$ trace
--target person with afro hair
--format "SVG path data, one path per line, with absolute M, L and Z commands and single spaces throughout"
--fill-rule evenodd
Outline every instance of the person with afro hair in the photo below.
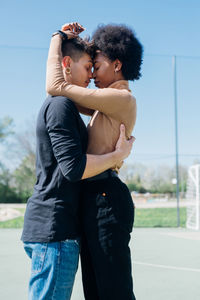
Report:
M 62 56 L 61 48 L 63 42 L 59 35 L 52 37 L 47 64 L 46 92 L 54 96 L 65 96 L 72 100 L 77 106 L 80 112 L 84 109 L 92 116 L 88 126 L 88 144 L 87 153 L 99 155 L 111 152 L 118 147 L 117 141 L 121 124 L 125 124 L 126 138 L 130 140 L 136 119 L 136 100 L 131 94 L 128 81 L 138 80 L 141 75 L 141 69 L 143 48 L 132 29 L 124 25 L 100 25 L 93 35 L 93 40 L 88 44 L 91 48 L 90 52 L 93 60 L 93 78 L 97 89 L 89 89 L 71 84 L 67 80 L 61 66 Z M 134 204 L 127 186 L 119 179 L 118 173 L 122 163 L 96 176 L 83 180 L 82 185 L 82 193 L 80 201 L 81 237 L 82 242 L 81 255 L 83 288 L 86 300 L 108 300 L 112 299 L 119 300 L 136 300 L 133 289 L 131 258 L 129 243 L 134 221 Z M 62 30 L 66 35 L 72 32 L 78 34 L 82 31 L 83 27 L 77 23 L 63 25 Z M 68 77 L 72 71 L 69 62 L 65 67 Z
M 111 61 L 119 60 L 122 65 L 121 69 L 122 73 L 124 79 L 133 81 L 139 79 L 141 75 L 140 70 L 141 70 L 142 56 L 142 47 L 140 43 L 131 29 L 126 26 L 122 25 L 100 25 L 97 29 L 93 35 L 93 39 L 96 51 L 100 50 L 102 54 L 106 57 Z

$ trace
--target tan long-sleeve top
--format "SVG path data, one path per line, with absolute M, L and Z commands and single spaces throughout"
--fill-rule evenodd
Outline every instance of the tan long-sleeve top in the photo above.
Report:
M 47 64 L 47 68 L 46 89 L 48 93 L 54 96 L 64 96 L 69 98 L 75 102 L 79 106 L 95 111 L 88 125 L 88 131 L 89 139 L 87 153 L 100 155 L 114 151 L 116 143 L 119 137 L 120 126 L 121 122 L 125 125 L 127 138 L 130 137 L 136 121 L 136 101 L 129 90 L 128 81 L 124 80 L 116 81 L 107 88 L 99 89 L 89 89 L 70 84 L 65 81 L 61 64 L 62 57 L 61 48 L 61 38 L 57 35 L 52 38 L 50 46 Z M 116 169 L 121 168 L 118 165 Z

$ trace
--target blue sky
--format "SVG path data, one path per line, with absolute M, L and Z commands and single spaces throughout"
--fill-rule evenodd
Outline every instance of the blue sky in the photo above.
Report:
M 26 122 L 36 116 L 39 109 L 45 98 L 45 69 L 49 43 L 51 34 L 65 22 L 78 21 L 86 28 L 85 34 L 91 35 L 99 23 L 119 23 L 126 24 L 134 29 L 138 37 L 144 46 L 144 61 L 142 71 L 143 77 L 130 85 L 133 95 L 137 98 L 138 112 L 137 121 L 134 133 L 136 140 L 133 153 L 129 159 L 130 162 L 138 162 L 148 164 L 173 164 L 175 147 L 174 138 L 174 113 L 173 88 L 172 55 L 177 55 L 178 120 L 179 130 L 179 141 L 180 163 L 190 165 L 195 159 L 200 159 L 200 136 L 199 132 L 200 124 L 199 114 L 200 110 L 200 40 L 199 36 L 200 20 L 200 0 L 168 0 L 112 1 L 65 1 L 45 0 L 25 1 L 7 0 L 1 1 L 0 20 L 0 63 L 1 101 L 0 118 L 9 115 L 14 119 L 18 131 L 26 126 Z

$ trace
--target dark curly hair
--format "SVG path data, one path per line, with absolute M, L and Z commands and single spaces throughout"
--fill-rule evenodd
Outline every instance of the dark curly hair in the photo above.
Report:
M 62 43 L 61 49 L 63 57 L 66 56 L 70 56 L 74 61 L 78 61 L 82 56 L 85 53 L 89 54 L 91 57 L 94 51 L 92 47 L 91 46 L 91 42 L 90 44 L 89 39 L 83 39 L 79 37 L 76 37 L 78 38 L 64 40 Z
M 139 79 L 141 75 L 140 71 L 142 62 L 143 47 L 139 41 L 136 37 L 134 32 L 131 29 L 124 25 L 118 25 L 110 24 L 108 25 L 100 25 L 94 33 L 92 38 L 94 42 L 95 48 L 92 50 L 96 51 L 99 50 L 112 61 L 116 59 L 120 60 L 122 64 L 122 74 L 126 80 L 135 80 Z

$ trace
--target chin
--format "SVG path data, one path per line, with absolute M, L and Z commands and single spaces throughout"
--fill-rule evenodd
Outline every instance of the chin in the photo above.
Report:
M 95 82 L 95 86 L 99 88 L 101 88 L 101 84 L 99 83 L 96 84 Z
M 84 84 L 83 82 L 80 86 L 85 88 L 88 87 L 89 83 L 84 82 Z

